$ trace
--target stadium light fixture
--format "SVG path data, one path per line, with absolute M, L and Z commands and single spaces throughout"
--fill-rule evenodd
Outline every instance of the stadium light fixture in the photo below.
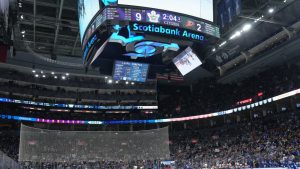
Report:
M 226 41 L 222 42 L 219 46 L 220 47 L 224 46 L 227 42 L 228 41 Z
M 66 73 L 66 76 L 69 76 L 69 73 Z
M 105 79 L 109 78 L 107 77 L 106 75 Z
M 120 81 L 115 81 L 116 84 L 120 83 L 118 82 Z
M 64 76 L 61 77 L 63 81 L 64 80 L 67 78 Z
M 22 37 L 24 38 L 25 36 L 23 33 Z
M 129 83 L 127 80 L 125 84 L 128 85 Z
M 50 73 L 53 75 L 56 73 L 52 72 Z
M 113 82 L 113 80 L 109 79 L 108 82 L 110 84 L 114 83 Z
M 214 48 L 213 47 L 212 52 L 215 52 L 216 50 L 216 48 Z
M 20 15 L 21 20 L 25 19 L 24 18 L 24 16 L 22 15 Z
M 38 78 L 40 76 L 37 74 L 35 74 L 35 77 Z
M 136 83 L 132 82 L 131 81 L 131 85 L 134 85 Z
M 23 30 L 22 29 L 21 34 L 25 34 L 26 32 L 27 31 Z
M 36 73 L 36 70 L 32 70 L 32 73 Z
M 56 79 L 59 77 L 55 76 L 53 77 Z
M 272 14 L 274 12 L 274 8 L 269 8 L 268 13 Z
M 41 71 L 41 75 L 42 74 L 45 72 Z
M 249 31 L 252 27 L 252 25 L 250 24 L 245 24 L 242 29 L 244 31 L 242 32 L 246 32 Z
M 234 39 L 240 36 L 241 35 L 241 31 L 238 31 L 234 33 L 229 39 L 230 40 Z
M 46 75 L 42 75 L 43 78 L 46 78 Z

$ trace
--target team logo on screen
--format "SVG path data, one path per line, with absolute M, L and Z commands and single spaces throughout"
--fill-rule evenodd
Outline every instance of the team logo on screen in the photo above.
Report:
M 189 28 L 190 27 L 194 27 L 195 26 L 195 22 L 191 21 L 192 20 L 187 20 L 185 24 L 186 25 L 184 26 Z
M 149 13 L 147 13 L 148 18 L 150 22 L 157 23 L 159 22 L 160 14 L 156 13 L 157 12 L 153 10 Z

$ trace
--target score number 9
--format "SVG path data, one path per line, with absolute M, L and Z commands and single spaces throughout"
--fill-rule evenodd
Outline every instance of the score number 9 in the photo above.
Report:
M 142 16 L 141 13 L 136 13 L 135 15 L 136 21 L 141 21 L 142 20 Z

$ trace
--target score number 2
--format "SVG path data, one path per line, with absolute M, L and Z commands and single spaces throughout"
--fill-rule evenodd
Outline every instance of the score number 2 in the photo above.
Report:
M 202 32 L 201 28 L 202 28 L 201 24 L 197 24 L 197 31 L 198 31 Z

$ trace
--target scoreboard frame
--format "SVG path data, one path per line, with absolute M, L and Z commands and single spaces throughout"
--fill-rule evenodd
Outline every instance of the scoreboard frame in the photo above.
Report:
M 99 11 L 93 18 L 90 22 L 89 25 L 85 31 L 82 42 L 82 48 L 86 48 L 84 47 L 92 35 L 96 32 L 99 27 L 107 21 L 114 21 L 123 22 L 121 21 L 130 22 L 138 22 L 152 24 L 160 24 L 162 25 L 185 29 L 198 32 L 198 33 L 202 33 L 213 37 L 220 38 L 220 28 L 211 22 L 203 19 L 179 13 L 167 11 L 167 10 L 154 9 L 150 8 L 136 7 L 124 5 L 119 5 L 117 6 L 108 6 Z M 158 19 L 156 23 L 154 18 L 151 23 L 151 21 L 145 17 L 145 14 L 153 12 L 154 10 L 153 16 L 160 14 L 162 19 Z M 129 17 L 124 15 L 126 11 L 134 11 L 129 18 Z M 110 12 L 115 10 L 114 17 Z M 132 14 L 136 14 L 135 20 L 132 16 Z M 135 12 L 140 10 L 142 13 Z M 183 24 L 184 20 L 186 22 Z M 124 13 L 122 16 L 122 12 Z

